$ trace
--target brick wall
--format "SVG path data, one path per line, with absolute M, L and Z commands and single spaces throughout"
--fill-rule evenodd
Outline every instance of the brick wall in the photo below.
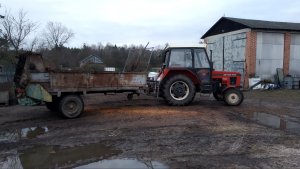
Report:
M 290 52 L 291 38 L 291 34 L 289 33 L 285 33 L 284 38 L 284 52 L 283 65 L 283 69 L 284 75 L 290 74 L 289 73 L 289 68 L 290 56 Z
M 244 83 L 244 88 L 248 88 L 249 86 L 249 77 L 251 77 L 255 75 L 256 67 L 256 52 L 257 36 L 257 32 L 252 30 L 246 33 L 246 35 L 247 40 L 246 41 L 246 51 L 245 55 L 246 61 L 246 67 Z

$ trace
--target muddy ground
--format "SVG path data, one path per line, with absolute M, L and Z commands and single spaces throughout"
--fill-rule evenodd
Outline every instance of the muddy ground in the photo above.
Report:
M 259 91 L 245 92 L 245 101 L 240 107 L 229 107 L 222 102 L 216 101 L 209 95 L 197 96 L 191 105 L 183 107 L 171 107 L 166 105 L 164 101 L 148 96 L 135 97 L 129 102 L 124 94 L 105 96 L 101 94 L 90 95 L 84 98 L 85 102 L 85 112 L 80 118 L 69 120 L 64 119 L 51 112 L 43 105 L 31 107 L 16 106 L 6 107 L 0 107 L 0 168 L 71 168 L 75 167 L 84 168 L 193 168 L 300 168 L 300 90 L 277 90 L 275 91 Z

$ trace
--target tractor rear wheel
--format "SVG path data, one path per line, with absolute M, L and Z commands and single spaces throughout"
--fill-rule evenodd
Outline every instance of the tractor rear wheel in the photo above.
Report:
M 240 90 L 234 89 L 230 89 L 226 91 L 225 90 L 224 100 L 227 105 L 232 106 L 236 106 L 240 105 L 243 101 L 244 97 L 242 92 Z
M 167 80 L 164 85 L 163 90 L 164 98 L 168 103 L 169 105 L 178 106 L 182 106 L 187 105 L 192 102 L 195 96 L 195 86 L 191 80 L 187 77 L 183 75 L 176 75 Z
M 59 112 L 66 118 L 70 118 L 70 119 L 79 117 L 83 112 L 84 108 L 84 103 L 81 97 L 77 95 L 67 95 L 62 98 L 59 104 Z

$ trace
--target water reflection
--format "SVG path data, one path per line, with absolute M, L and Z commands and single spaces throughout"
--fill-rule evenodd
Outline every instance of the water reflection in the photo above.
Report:
M 52 146 L 48 146 L 42 145 L 33 147 L 19 152 L 20 154 L 19 158 L 24 169 L 41 168 L 68 168 L 90 163 L 102 159 L 106 159 L 111 157 L 120 153 L 120 150 L 115 150 L 110 147 L 98 143 L 96 144 L 90 144 L 82 146 L 70 147 Z
M 110 160 L 104 160 L 96 162 L 81 166 L 75 168 L 78 169 L 90 169 L 94 168 L 113 169 L 166 169 L 169 167 L 157 161 L 145 161 L 134 159 L 114 159 Z
M 23 138 L 26 138 L 31 139 L 35 138 L 40 135 L 47 133 L 49 131 L 48 127 L 44 126 L 45 127 L 32 127 L 20 129 L 15 129 L 3 131 L 0 131 L 0 142 L 16 142 Z
M 0 161 L 0 168 L 3 169 L 23 169 L 20 159 L 18 156 L 8 156 L 4 161 Z
M 282 117 L 271 114 L 259 112 L 253 112 L 255 113 L 251 113 L 245 116 L 245 114 L 244 113 L 244 117 L 250 118 L 250 119 L 255 121 L 261 124 L 274 128 L 282 130 L 291 132 L 296 134 L 300 134 L 300 124 L 297 120 L 292 118 L 288 116 L 284 116 Z

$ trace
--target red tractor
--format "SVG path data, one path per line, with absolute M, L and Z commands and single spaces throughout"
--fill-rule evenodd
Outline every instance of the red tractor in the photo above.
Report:
M 239 72 L 213 71 L 213 64 L 209 59 L 205 47 L 201 47 L 168 47 L 163 54 L 164 54 L 164 64 L 155 81 L 155 85 L 149 84 L 155 88 L 154 90 L 158 96 L 163 97 L 170 105 L 179 106 L 187 105 L 192 102 L 195 96 L 196 92 L 211 94 L 212 93 L 216 100 L 223 101 L 228 105 L 233 106 L 240 105 L 243 101 L 243 94 L 240 89 L 241 87 L 241 75 Z

